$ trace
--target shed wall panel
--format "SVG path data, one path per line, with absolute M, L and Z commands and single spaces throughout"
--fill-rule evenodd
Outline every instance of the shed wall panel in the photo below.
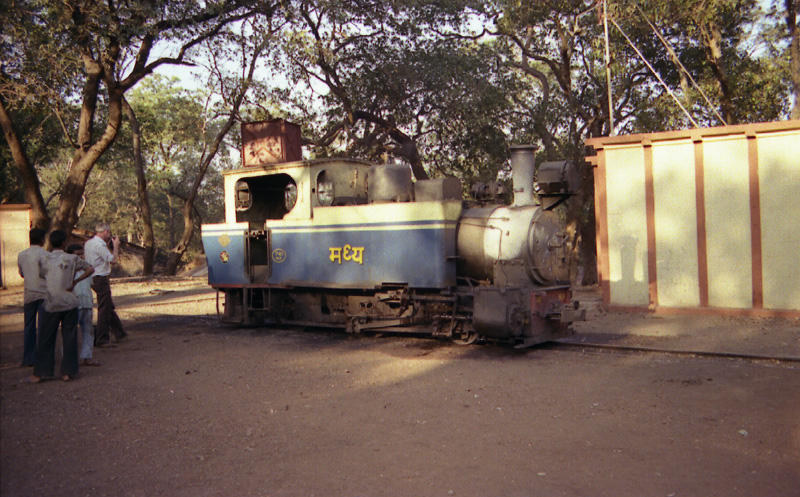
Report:
M 653 170 L 654 186 L 658 300 L 658 305 L 676 307 L 700 306 L 698 278 L 697 233 L 697 220 L 694 157 L 694 143 L 690 140 L 682 140 L 653 145 Z
M 752 306 L 752 278 L 749 168 L 746 136 L 741 135 L 733 138 L 714 138 L 703 141 L 703 158 L 705 170 L 705 198 L 709 295 L 709 305 L 713 307 L 730 308 L 748 308 Z
M 609 276 L 611 303 L 615 305 L 649 305 L 647 258 L 647 243 L 644 154 L 641 145 L 631 147 L 610 147 L 606 149 L 606 162 L 614 166 L 608 168 L 606 180 L 608 204 Z
M 764 307 L 768 309 L 800 309 L 800 190 L 800 130 L 791 132 L 763 134 L 758 136 L 758 154 L 762 236 Z
M 0 287 L 23 285 L 23 280 L 18 271 L 17 258 L 18 253 L 29 247 L 29 235 L 31 215 L 30 208 L 26 205 L 14 206 L 8 205 L 0 210 Z

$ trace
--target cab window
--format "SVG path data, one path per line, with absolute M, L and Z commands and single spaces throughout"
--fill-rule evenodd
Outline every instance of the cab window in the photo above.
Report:
M 237 181 L 234 190 L 234 200 L 237 222 L 248 222 L 252 228 L 259 228 L 263 226 L 265 220 L 272 219 L 282 219 L 295 205 L 297 201 L 297 186 L 294 180 L 287 174 L 270 175 L 244 178 Z

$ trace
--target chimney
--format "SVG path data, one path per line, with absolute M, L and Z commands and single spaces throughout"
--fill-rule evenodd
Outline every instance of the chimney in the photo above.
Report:
M 514 196 L 512 206 L 517 207 L 535 205 L 535 200 L 533 194 L 534 172 L 535 167 L 534 154 L 536 147 L 533 145 L 515 145 L 510 147 L 511 153 L 513 192 Z

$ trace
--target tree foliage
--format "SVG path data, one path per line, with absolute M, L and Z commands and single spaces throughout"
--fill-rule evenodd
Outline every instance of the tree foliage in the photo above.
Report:
M 191 237 L 200 221 L 220 219 L 219 168 L 232 167 L 230 150 L 238 147 L 237 121 L 283 117 L 301 123 L 308 157 L 345 155 L 380 161 L 391 155 L 407 160 L 417 178 L 452 174 L 467 181 L 496 179 L 507 167 L 508 146 L 513 143 L 537 143 L 540 159 L 570 158 L 581 164 L 584 140 L 591 136 L 781 119 L 800 115 L 800 36 L 797 0 L 750 2 L 744 0 L 608 1 L 606 18 L 599 0 L 366 0 L 352 3 L 332 0 L 283 0 L 96 2 L 83 0 L 19 0 L 0 6 L 0 120 L 8 146 L 0 149 L 1 201 L 30 202 L 38 225 L 89 226 L 96 220 L 111 220 L 117 230 L 145 240 L 149 204 L 154 246 L 171 249 L 176 260 L 195 243 Z M 591 170 L 584 168 L 582 194 L 570 216 L 590 258 L 593 233 Z M 150 76 L 158 68 L 168 64 L 194 65 L 202 73 L 201 90 L 183 90 L 175 81 Z M 606 66 L 603 21 L 608 23 L 611 60 Z M 138 135 L 142 162 L 136 166 L 133 144 Z M 139 124 L 139 133 L 132 132 L 133 117 Z
M 406 159 L 418 179 L 428 178 L 426 167 L 443 172 L 462 168 L 442 160 L 441 149 L 467 140 L 463 133 L 484 132 L 492 136 L 501 136 L 502 115 L 508 108 L 508 81 L 497 71 L 496 58 L 490 48 L 467 38 L 449 37 L 444 33 L 464 25 L 473 10 L 468 2 L 397 2 L 379 1 L 349 4 L 325 1 L 303 1 L 296 4 L 288 27 L 284 52 L 290 81 L 305 92 L 289 96 L 297 108 L 308 108 L 302 101 L 309 90 L 318 97 L 315 103 L 320 109 L 309 122 L 314 136 L 310 141 L 317 149 L 328 151 L 333 146 L 342 153 L 377 159 L 388 154 Z M 498 146 L 496 140 L 485 150 L 496 159 Z M 459 154 L 456 159 L 466 167 L 469 159 Z
M 223 26 L 246 15 L 238 2 L 155 1 L 138 3 L 134 2 L 48 1 L 21 0 L 9 9 L 7 39 L 11 41 L 1 45 L 4 64 L 0 93 L 3 102 L 16 109 L 31 101 L 49 109 L 58 120 L 73 150 L 71 163 L 54 218 L 55 227 L 70 231 L 77 221 L 77 213 L 87 180 L 95 164 L 114 142 L 122 120 L 122 100 L 124 93 L 163 63 L 184 63 L 188 51 L 197 44 L 215 35 Z M 150 55 L 159 41 L 169 42 L 179 47 L 175 55 L 155 58 Z M 98 133 L 95 127 L 98 108 L 104 110 L 105 124 Z M 81 109 L 76 117 L 65 111 L 77 102 Z M 30 166 L 15 159 L 22 172 Z

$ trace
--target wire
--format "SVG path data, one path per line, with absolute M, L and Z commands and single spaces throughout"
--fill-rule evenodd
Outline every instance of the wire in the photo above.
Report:
M 663 80 L 644 56 L 633 43 L 632 41 L 613 18 L 609 17 L 610 22 L 618 29 L 631 47 L 645 64 L 651 72 L 658 80 L 684 113 L 694 126 L 696 128 L 701 128 L 698 124 L 682 104 L 669 87 Z
M 715 105 L 711 102 L 705 93 L 682 63 L 680 61 L 677 55 L 667 40 L 663 37 L 659 31 L 651 22 L 639 5 L 635 5 L 641 15 L 651 28 L 668 51 L 681 70 L 686 74 L 693 85 L 700 93 L 706 102 L 723 125 L 727 125 L 727 123 L 717 110 Z

